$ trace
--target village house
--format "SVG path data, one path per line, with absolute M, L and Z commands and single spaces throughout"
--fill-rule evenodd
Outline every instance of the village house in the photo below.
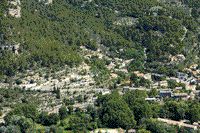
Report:
M 198 65 L 199 64 L 194 64 L 190 66 L 190 69 L 197 69 Z
M 105 90 L 101 91 L 102 93 L 102 95 L 111 94 L 111 91 L 109 90 Z
M 110 70 L 114 68 L 115 66 L 115 65 L 111 60 L 111 63 L 107 66 L 108 70 Z
M 154 102 L 158 101 L 158 99 L 154 97 L 155 98 L 145 98 L 146 101 L 154 101 Z
M 184 73 L 180 72 L 177 72 L 176 74 L 177 78 L 182 79 L 187 79 L 188 77 L 188 75 Z
M 152 74 L 148 73 L 144 75 L 144 78 L 150 80 L 151 82 L 151 75 Z
M 124 86 L 123 89 L 125 91 L 129 91 L 130 89 L 130 87 L 128 86 Z
M 172 97 L 173 95 L 172 91 L 170 90 L 160 90 L 159 93 L 160 97 Z
M 126 73 L 128 73 L 127 69 L 119 69 L 118 71 Z
M 195 96 L 200 97 L 200 90 L 195 90 L 194 92 Z
M 17 18 L 20 18 L 21 16 L 21 8 L 19 7 L 20 3 L 20 0 L 15 0 L 17 1 L 8 1 L 8 6 L 13 6 L 11 7 L 13 8 L 8 8 L 8 12 L 7 13 Z M 7 14 L 3 15 L 6 16 L 7 16 Z M 14 9 L 13 7 L 14 5 L 15 7 Z
M 165 81 L 160 81 L 159 84 L 161 86 L 166 86 L 167 87 L 168 85 L 168 81 L 164 80 Z
M 40 3 L 41 1 L 45 2 L 45 6 L 47 4 L 52 4 L 53 0 L 39 0 Z
M 136 133 L 136 130 L 135 129 L 131 129 L 126 132 L 127 133 Z
M 122 68 L 126 66 L 126 63 L 124 62 L 118 67 L 121 68 Z
M 129 80 L 124 82 L 126 83 L 124 84 L 130 84 L 132 82 Z
M 186 59 L 184 55 L 183 54 L 179 54 L 175 57 L 179 60 L 185 60 Z
M 185 89 L 188 90 L 193 90 L 193 92 L 196 88 L 196 85 L 193 85 L 185 84 Z
M 159 87 L 159 83 L 157 82 L 150 85 L 151 88 L 155 88 Z
M 146 88 L 138 87 L 140 88 L 134 87 L 124 86 L 123 89 L 125 91 L 133 91 L 138 90 L 143 91 L 147 91 Z
M 144 74 L 142 73 L 140 73 L 136 75 L 140 78 L 144 77 Z
M 188 98 L 188 94 L 186 93 L 174 93 L 173 99 L 174 98 L 177 100 L 187 100 Z
M 113 78 L 117 78 L 119 76 L 117 74 L 111 73 L 111 77 Z
M 173 56 L 169 58 L 171 62 L 173 62 L 177 61 L 177 58 L 174 56 Z
M 139 72 L 140 71 L 135 71 L 132 73 L 134 73 L 140 78 L 144 77 L 144 74 Z M 145 78 L 149 77 L 149 74 L 145 75 L 148 76 Z

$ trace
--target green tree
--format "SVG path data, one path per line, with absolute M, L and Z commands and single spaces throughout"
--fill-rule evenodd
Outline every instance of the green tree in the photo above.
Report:
M 25 117 L 30 118 L 34 121 L 35 121 L 39 114 L 38 110 L 36 106 L 32 104 L 30 104 L 22 106 L 22 110 Z
M 200 120 L 200 104 L 198 102 L 194 101 L 195 102 L 190 103 L 188 108 L 186 112 L 186 117 L 189 121 L 190 120 L 191 123 L 196 122 Z
M 146 79 L 143 77 L 142 77 L 139 82 L 140 84 L 140 86 L 149 86 L 150 85 L 150 81 Z
M 129 92 L 125 94 L 124 94 L 123 98 L 126 102 L 131 110 L 132 110 L 135 117 L 135 119 L 138 123 L 140 119 L 144 117 L 146 118 L 150 118 L 152 115 L 152 111 L 150 107 L 146 101 L 143 99 L 148 96 L 147 95 L 145 91 L 142 91 L 137 90 Z
M 21 133 L 20 127 L 15 125 L 11 125 L 7 126 L 6 130 L 3 132 L 8 133 Z
M 59 108 L 59 115 L 61 120 L 65 119 L 66 117 L 67 119 L 68 114 L 67 110 L 65 106 L 61 106 L 63 107 Z
M 82 95 L 80 95 L 75 98 L 77 99 L 79 103 L 82 103 L 84 100 Z
M 81 115 L 76 115 L 73 117 L 71 117 L 69 121 L 70 129 L 74 131 L 75 132 L 83 132 L 87 131 L 87 126 L 90 122 L 91 121 L 90 117 L 83 114 L 79 114 Z
M 185 118 L 186 112 L 186 111 L 188 107 L 185 103 L 178 103 L 175 101 L 169 101 L 165 102 L 165 103 L 163 107 L 164 110 L 168 112 L 168 113 L 165 114 L 169 115 L 167 117 L 173 120 L 177 120 L 178 121 Z
M 129 65 L 128 64 L 127 69 L 129 72 L 133 71 L 137 71 L 140 70 L 138 71 L 142 70 L 143 66 L 142 68 L 142 63 L 141 62 L 137 60 L 132 60 L 134 61 L 131 61 Z
M 10 118 L 10 123 L 11 125 L 15 125 L 20 127 L 22 133 L 26 133 L 24 132 L 29 128 L 33 127 L 33 123 L 32 119 L 28 118 L 26 118 L 23 116 L 19 116 L 13 115 L 11 119 Z
M 4 120 L 7 126 L 8 125 L 10 124 L 10 119 L 11 119 L 13 115 L 22 116 L 23 116 L 23 112 L 21 108 L 21 106 L 20 108 L 19 106 L 15 108 L 9 112 L 8 112 L 4 118 Z
M 130 80 L 134 83 L 137 81 L 138 77 L 135 73 L 132 73 L 130 77 Z
M 51 113 L 51 115 L 50 113 L 48 117 L 48 121 L 47 125 L 54 125 L 58 122 L 59 118 L 59 116 L 55 113 Z
M 51 126 L 50 127 L 50 132 L 53 133 L 64 133 L 64 129 L 62 127 L 58 127 L 54 125 L 53 125 Z
M 68 113 L 70 116 L 73 112 L 73 106 L 68 106 Z
M 60 92 L 60 88 L 57 88 L 56 93 L 57 100 L 58 98 L 59 100 L 61 96 Z
M 0 116 L 4 115 L 3 114 L 2 110 L 1 112 L 0 110 Z
M 158 92 L 156 88 L 152 88 L 149 93 L 149 96 L 154 97 L 158 95 Z
M 103 102 L 104 106 L 103 105 L 102 114 L 101 112 L 100 117 L 102 121 L 103 124 L 104 122 L 106 126 L 114 128 L 119 127 L 120 127 L 127 130 L 128 129 L 134 128 L 136 122 L 135 122 L 133 113 L 131 111 L 125 101 L 121 98 L 120 98 L 119 94 L 117 95 L 110 94 L 112 95 L 112 98 L 110 100 Z

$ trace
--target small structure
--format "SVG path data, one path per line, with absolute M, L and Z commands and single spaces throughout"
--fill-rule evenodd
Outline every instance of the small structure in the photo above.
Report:
M 102 95 L 110 94 L 112 93 L 108 90 L 103 90 L 102 93 Z
M 39 0 L 40 3 L 41 1 L 45 2 L 45 6 L 47 4 L 52 4 L 53 0 Z
M 151 75 L 152 74 L 148 73 L 144 75 L 144 78 L 150 80 L 151 82 Z
M 155 98 L 145 98 L 146 101 L 154 101 L 154 102 L 158 100 L 154 97 Z
M 184 55 L 183 54 L 179 54 L 176 56 L 179 61 L 184 60 L 186 59 Z
M 197 69 L 198 65 L 199 64 L 194 64 L 190 66 L 190 69 Z
M 165 81 L 160 81 L 159 84 L 161 86 L 168 86 L 168 81 L 164 80 Z
M 180 80 L 178 78 L 172 77 L 169 79 L 172 81 L 179 82 Z
M 186 84 L 185 87 L 186 90 L 193 90 L 193 92 L 196 88 L 196 85 L 192 85 Z
M 126 132 L 127 133 L 136 133 L 136 130 L 135 129 L 131 129 Z
M 157 82 L 153 84 L 151 84 L 151 88 L 155 88 L 159 87 L 159 83 Z
M 188 94 L 186 93 L 174 93 L 173 98 L 174 98 L 178 100 L 187 100 Z
M 8 50 L 13 51 L 14 54 L 18 54 L 18 50 L 20 46 L 19 42 L 18 44 L 12 45 L 1 45 L 0 48 L 0 53 L 1 51 L 2 50 Z
M 130 89 L 130 87 L 128 86 L 124 86 L 123 89 L 125 91 L 129 91 Z
M 168 124 L 177 125 L 180 127 L 183 127 L 187 130 L 196 130 L 198 126 L 187 124 L 186 124 L 182 122 L 172 120 L 160 118 L 157 118 L 157 120 L 161 121 Z
M 144 88 L 140 88 L 142 87 L 138 88 L 134 87 L 125 86 L 124 85 L 123 90 L 128 91 L 133 91 L 137 90 L 142 91 L 148 91 Z
M 185 79 L 189 76 L 186 74 L 181 72 L 177 72 L 176 76 L 180 79 Z
M 172 97 L 173 95 L 171 90 L 160 90 L 159 94 L 161 98 L 162 97 Z

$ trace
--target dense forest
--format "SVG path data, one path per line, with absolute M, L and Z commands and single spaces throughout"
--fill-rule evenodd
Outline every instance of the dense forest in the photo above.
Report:
M 133 59 L 138 60 L 141 68 L 145 60 L 143 47 L 147 48 L 147 62 L 159 61 L 163 61 L 166 55 L 176 55 L 180 53 L 184 53 L 184 48 L 188 46 L 191 42 L 191 36 L 197 34 L 198 25 L 196 19 L 180 11 L 175 8 L 166 6 L 154 0 L 134 1 L 127 1 L 125 2 L 108 0 L 110 1 L 94 1 L 85 3 L 85 6 L 81 7 L 84 1 L 81 0 L 67 1 L 56 0 L 52 5 L 45 5 L 40 2 L 32 0 L 28 0 L 20 3 L 22 18 L 16 18 L 9 15 L 6 17 L 2 17 L 1 25 L 1 32 L 4 36 L 3 37 L 2 45 L 7 42 L 10 44 L 20 43 L 20 56 L 13 57 L 9 50 L 1 52 L 6 56 L 1 56 L 1 75 L 11 76 L 16 74 L 14 73 L 19 70 L 23 72 L 25 70 L 34 67 L 47 67 L 54 69 L 65 64 L 71 66 L 79 65 L 82 61 L 81 55 L 77 52 L 80 46 L 84 46 L 92 50 L 97 50 L 99 46 L 97 40 L 97 36 L 100 36 L 100 43 L 110 48 L 110 57 L 117 57 L 125 59 Z M 117 17 L 132 17 L 138 19 L 138 22 L 134 25 L 129 26 L 121 25 L 121 26 L 113 24 L 117 19 Z M 155 6 L 163 6 L 156 11 L 150 10 Z M 115 52 L 123 47 L 124 51 L 118 54 Z M 188 29 L 187 36 L 185 34 L 184 26 Z M 5 12 L 6 8 L 2 8 L 1 12 Z M 115 10 L 120 12 L 119 14 L 115 14 Z M 90 33 L 85 32 L 90 28 Z M 154 15 L 155 11 L 159 15 Z M 183 41 L 181 39 L 186 36 Z M 173 47 L 169 45 L 173 43 Z

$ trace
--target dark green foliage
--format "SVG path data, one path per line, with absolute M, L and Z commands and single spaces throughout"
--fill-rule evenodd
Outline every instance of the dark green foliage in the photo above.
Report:
M 145 77 L 142 77 L 139 82 L 140 84 L 140 86 L 144 86 L 148 88 L 150 85 L 150 81 L 149 80 L 144 78 Z
M 158 92 L 156 88 L 152 88 L 149 93 L 149 96 L 154 97 L 158 95 Z
M 146 118 L 150 118 L 152 115 L 152 111 L 150 107 L 146 101 L 144 100 L 145 96 L 146 98 L 147 96 L 146 92 L 137 90 L 129 92 L 128 92 L 125 94 L 124 94 L 123 98 L 126 102 L 131 110 L 133 111 L 135 118 L 135 119 L 138 123 L 140 119 L 144 117 Z
M 143 67 L 140 61 L 136 60 L 135 60 L 131 61 L 131 62 L 127 67 L 127 69 L 129 72 L 134 71 L 140 70 L 138 71 L 142 70 Z
M 61 106 L 63 107 L 59 108 L 59 115 L 61 120 L 67 118 L 68 114 L 68 112 L 65 106 Z
M 64 102 L 66 106 L 71 105 L 75 104 L 74 103 L 74 100 L 72 99 L 63 99 L 63 103 Z
M 189 121 L 190 120 L 191 123 L 196 122 L 200 120 L 200 104 L 196 101 L 191 101 L 193 102 L 189 103 L 189 107 L 187 109 L 186 113 L 186 117 Z
M 82 103 L 84 100 L 82 95 L 80 95 L 76 97 L 76 101 L 77 99 L 79 103 Z
M 130 77 L 130 80 L 134 83 L 137 81 L 138 77 L 135 73 L 132 73 Z
M 70 116 L 73 112 L 73 106 L 68 106 L 68 113 Z
M 54 125 L 58 122 L 59 118 L 60 117 L 56 114 L 54 113 L 52 113 L 48 115 L 47 113 L 43 112 L 41 113 L 40 114 L 38 118 L 38 122 L 45 126 L 49 126 Z
M 101 102 L 103 106 L 103 107 L 101 111 L 100 118 L 101 119 L 103 124 L 109 127 L 114 128 L 120 127 L 124 129 L 129 129 L 134 128 L 136 122 L 135 122 L 133 113 L 131 111 L 125 101 L 121 98 L 117 92 L 113 92 L 113 93 L 109 95 L 105 95 L 97 99 L 100 99 L 97 101 L 103 101 Z
M 17 79 L 16 82 L 17 85 L 22 84 L 22 81 L 19 79 Z
M 7 125 L 8 123 L 9 125 L 11 117 L 14 115 L 20 116 L 24 116 L 28 118 L 31 118 L 34 122 L 38 116 L 38 111 L 36 106 L 31 104 L 28 105 L 18 106 L 12 110 L 7 114 L 6 115 L 4 118 L 4 119 Z
M 7 126 L 7 128 L 3 131 L 6 133 L 21 133 L 20 127 L 16 125 L 17 126 L 13 125 L 11 125 Z
M 199 8 L 200 6 L 200 4 L 198 0 L 181 0 L 182 2 L 186 4 L 190 7 L 192 8 L 193 7 Z
M 151 103 L 150 105 L 152 112 L 152 117 L 155 118 L 159 118 L 160 116 L 160 110 L 161 106 L 156 103 Z
M 169 88 L 174 89 L 176 87 L 183 87 L 183 89 L 185 89 L 185 85 L 181 83 L 178 83 L 174 81 L 169 80 L 168 82 Z
M 64 133 L 64 129 L 62 127 L 58 127 L 54 125 L 53 125 L 51 126 L 50 127 L 50 132 L 53 133 Z
M 198 86 L 197 85 L 196 90 L 200 90 L 200 86 Z
M 151 132 L 145 129 L 141 129 L 136 132 L 138 133 L 151 133 Z
M 151 77 L 153 81 L 162 81 L 166 79 L 165 77 L 161 76 L 152 75 Z
M 61 95 L 60 92 L 60 88 L 57 88 L 56 93 L 56 98 L 59 99 L 60 99 Z
M 22 106 L 22 110 L 24 114 L 25 117 L 33 119 L 33 121 L 35 121 L 39 114 L 37 107 L 35 105 L 29 104 L 30 105 L 26 105 Z
M 174 101 L 168 101 L 164 104 L 163 108 L 167 117 L 173 120 L 177 120 L 178 121 L 185 118 L 186 112 L 186 111 L 188 108 L 187 104 L 183 103 L 178 103 Z M 160 115 L 161 117 L 165 116 L 162 114 L 164 113 L 162 110 Z
M 140 124 L 145 124 L 147 130 L 148 130 L 153 133 L 177 133 L 177 131 L 175 127 L 171 125 L 155 120 L 151 119 L 145 119 L 141 121 Z
M 88 128 L 89 126 L 90 128 L 91 121 L 91 117 L 85 114 L 81 114 L 79 115 L 75 115 L 70 118 L 69 123 L 70 126 L 69 126 L 72 131 L 77 132 L 86 132 Z

